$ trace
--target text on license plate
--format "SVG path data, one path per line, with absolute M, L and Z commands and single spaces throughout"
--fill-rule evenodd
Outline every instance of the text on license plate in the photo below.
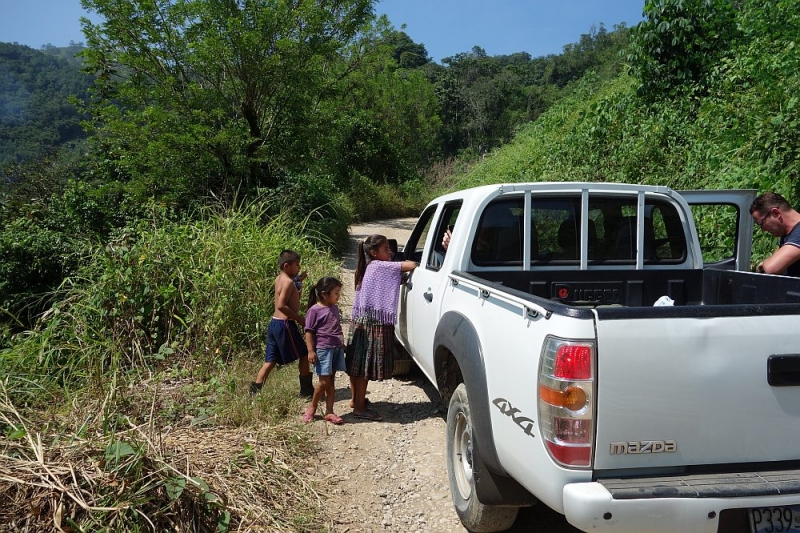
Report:
M 800 506 L 786 506 L 780 507 L 753 508 L 748 510 L 751 533 L 792 533 L 796 532 L 800 533 Z

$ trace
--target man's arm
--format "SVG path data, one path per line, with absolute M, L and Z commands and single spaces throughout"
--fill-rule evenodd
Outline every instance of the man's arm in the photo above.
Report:
M 792 244 L 786 244 L 779 248 L 767 259 L 758 265 L 757 271 L 769 274 L 782 274 L 793 264 L 800 260 L 800 247 Z

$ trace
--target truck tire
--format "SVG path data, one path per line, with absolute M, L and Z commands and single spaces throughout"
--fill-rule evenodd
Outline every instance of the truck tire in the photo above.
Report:
M 446 456 L 451 496 L 458 515 L 463 525 L 470 531 L 476 533 L 487 533 L 505 531 L 513 525 L 518 515 L 518 507 L 504 507 L 483 505 L 477 498 L 475 487 L 475 473 L 473 469 L 473 455 L 475 443 L 472 434 L 472 423 L 468 398 L 465 385 L 461 383 L 455 390 L 450 400 L 447 417 Z

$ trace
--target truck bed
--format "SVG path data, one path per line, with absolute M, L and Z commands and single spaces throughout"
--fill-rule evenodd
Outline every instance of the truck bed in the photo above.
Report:
M 602 311 L 608 310 L 605 306 L 640 307 L 650 307 L 662 296 L 670 296 L 676 306 L 759 306 L 771 304 L 791 304 L 789 312 L 800 313 L 800 279 L 796 278 L 714 269 L 643 270 L 552 270 L 455 272 L 455 274 L 465 275 L 568 306 L 589 307 L 603 306 Z M 740 309 L 736 314 L 757 312 L 759 309 Z M 717 313 L 727 314 L 736 311 L 715 309 Z M 780 313 L 780 309 L 776 308 L 771 311 Z

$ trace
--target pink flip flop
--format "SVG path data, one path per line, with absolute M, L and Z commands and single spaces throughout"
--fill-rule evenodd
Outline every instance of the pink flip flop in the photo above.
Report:
M 343 419 L 337 415 L 332 413 L 325 415 L 324 420 L 332 424 L 336 425 L 340 425 L 343 423 Z
M 306 410 L 302 416 L 301 418 L 302 422 L 306 424 L 312 422 L 314 419 L 314 412 L 310 412 L 309 410 Z

